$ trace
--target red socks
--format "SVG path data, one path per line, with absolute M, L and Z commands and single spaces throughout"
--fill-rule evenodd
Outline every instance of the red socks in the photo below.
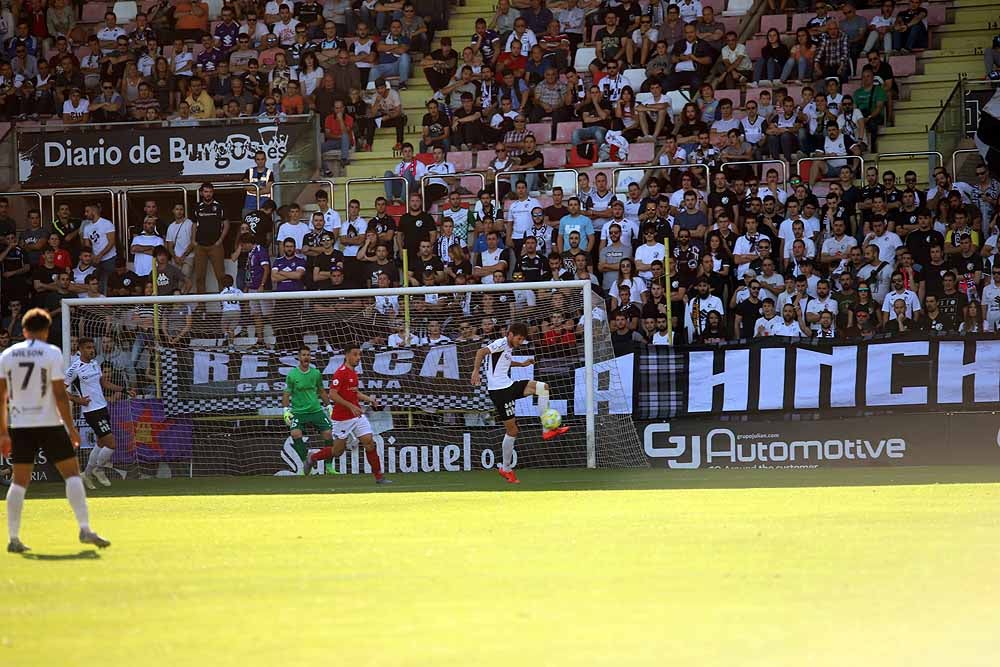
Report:
M 314 453 L 312 457 L 313 462 L 324 461 L 328 461 L 333 459 L 333 451 L 331 446 L 327 446 Z
M 378 452 L 376 448 L 373 448 L 365 451 L 366 458 L 372 470 L 375 479 L 378 480 L 383 477 Z

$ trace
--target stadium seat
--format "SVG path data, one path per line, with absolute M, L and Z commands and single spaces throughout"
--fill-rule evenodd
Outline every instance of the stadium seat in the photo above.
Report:
M 491 149 L 477 151 L 475 154 L 476 161 L 475 168 L 482 170 L 495 159 L 496 155 L 495 151 Z
M 120 0 L 115 2 L 112 10 L 116 15 L 118 24 L 125 24 L 134 21 L 138 10 L 137 3 L 132 0 Z
M 575 70 L 582 73 L 587 72 L 590 64 L 596 57 L 596 49 L 592 47 L 578 47 L 574 63 Z
M 219 18 L 223 4 L 223 0 L 204 0 L 207 6 L 209 19 L 214 20 Z
M 673 91 L 669 91 L 666 95 L 670 102 L 670 108 L 673 116 L 675 117 L 679 115 L 684 105 L 690 101 L 691 101 L 691 97 L 687 94 L 678 90 Z
M 540 122 L 538 123 L 528 123 L 526 129 L 529 133 L 533 134 L 539 144 L 550 142 L 551 132 L 551 122 Z
M 817 15 L 813 12 L 808 13 L 800 13 L 792 15 L 791 26 L 791 32 L 795 32 L 800 28 L 805 27 L 808 22 Z
M 626 69 L 623 74 L 624 77 L 635 93 L 639 91 L 646 79 L 646 73 L 645 69 L 639 68 L 634 68 L 630 69 Z
M 628 159 L 623 162 L 626 164 L 645 164 L 652 161 L 655 153 L 655 144 L 651 142 L 644 142 L 642 143 L 632 143 L 629 147 Z
M 751 60 L 755 61 L 761 57 L 762 48 L 766 43 L 766 37 L 756 37 L 746 41 L 747 52 Z
M 708 6 L 712 7 L 716 16 L 720 15 L 725 10 L 726 6 L 726 0 L 703 0 L 701 4 L 704 7 Z
M 590 43 L 596 42 L 596 38 L 597 34 L 601 29 L 605 28 L 605 24 L 596 24 L 592 26 Z
M 761 18 L 759 34 L 766 35 L 769 30 L 773 28 L 778 30 L 779 33 L 784 33 L 787 31 L 788 19 L 783 13 L 779 15 L 766 15 Z
M 739 35 L 744 16 L 740 15 L 730 16 L 719 16 L 717 12 L 716 19 L 723 23 L 726 31 L 734 31 Z
M 103 23 L 104 17 L 108 9 L 107 3 L 93 2 L 89 2 L 83 6 L 81 23 Z
M 944 25 L 946 22 L 946 6 L 942 3 L 934 3 L 936 4 L 924 5 L 928 13 L 927 21 L 929 26 L 935 26 Z
M 434 158 L 433 153 L 418 153 L 415 155 L 415 159 L 423 164 L 428 166 L 434 163 Z
M 451 151 L 448 155 L 447 159 L 453 164 L 457 172 L 469 171 L 473 165 L 473 151 Z
M 637 104 L 648 104 L 652 103 L 652 93 L 647 92 L 643 93 L 636 93 L 636 97 L 635 99 Z
M 472 176 L 461 177 L 460 181 L 461 185 L 474 194 L 483 188 L 483 182 L 478 177 Z
M 719 100 L 727 99 L 731 101 L 735 110 L 742 107 L 740 90 L 736 89 L 722 89 L 715 91 L 715 98 Z
M 582 127 L 582 123 L 576 122 L 569 122 L 565 123 L 560 123 L 557 127 L 556 141 L 552 143 L 561 144 L 566 144 L 571 143 L 573 131 Z
M 567 197 L 577 193 L 577 183 L 574 174 L 570 172 L 558 172 L 553 175 L 552 187 L 561 187 L 564 193 Z
M 544 146 L 540 149 L 544 159 L 544 165 L 549 168 L 562 167 L 566 162 L 566 148 L 563 146 Z

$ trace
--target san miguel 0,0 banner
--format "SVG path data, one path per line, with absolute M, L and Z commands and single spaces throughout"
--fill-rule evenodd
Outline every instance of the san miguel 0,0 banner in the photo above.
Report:
M 636 410 L 638 419 L 667 419 L 677 417 L 781 411 L 859 409 L 887 410 L 940 409 L 1000 409 L 1000 339 L 983 337 L 960 339 L 922 339 L 815 345 L 791 344 L 780 346 L 738 345 L 709 349 L 674 350 L 650 346 L 639 353 Z
M 198 180 L 240 175 L 253 165 L 255 151 L 264 151 L 271 167 L 277 166 L 301 134 L 309 130 L 310 124 L 302 122 L 283 123 L 186 126 L 123 127 L 114 131 L 18 132 L 19 180 L 25 186 L 55 186 L 84 185 L 99 181 L 130 183 L 153 181 L 164 182 L 187 179 Z

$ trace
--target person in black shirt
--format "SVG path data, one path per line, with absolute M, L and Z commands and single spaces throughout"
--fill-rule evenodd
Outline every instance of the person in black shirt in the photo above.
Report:
M 399 271 L 395 264 L 392 260 L 390 247 L 387 243 L 381 242 L 376 246 L 375 260 L 371 262 L 367 262 L 363 268 L 363 273 L 370 276 L 369 287 L 378 287 L 378 280 L 380 275 L 385 274 L 388 276 L 391 286 L 399 286 Z
M 599 87 L 592 84 L 589 89 L 588 97 L 576 107 L 576 111 L 582 122 L 582 128 L 573 131 L 571 141 L 578 153 L 581 146 L 585 144 L 589 149 L 593 149 L 593 156 L 597 151 L 590 144 L 585 142 L 595 141 L 598 147 L 604 144 L 606 133 L 610 129 L 613 116 L 610 105 L 605 99 Z
M 912 230 L 906 235 L 905 244 L 914 258 L 915 263 L 926 269 L 931 261 L 931 251 L 933 247 L 943 248 L 945 241 L 944 236 L 933 228 L 933 215 L 929 210 L 922 208 L 917 210 L 917 228 Z
M 422 241 L 429 241 L 432 247 L 437 237 L 436 223 L 430 215 L 423 210 L 422 196 L 418 193 L 414 193 L 409 195 L 408 211 L 401 216 L 399 225 L 400 245 L 407 252 L 411 274 L 421 275 L 416 271 L 417 255 Z
M 317 38 L 321 37 L 319 29 L 320 24 L 318 20 L 322 14 L 323 8 L 319 3 L 311 0 L 294 3 L 294 17 L 309 30 L 309 38 Z
M 942 314 L 942 319 L 946 324 L 946 331 L 957 331 L 959 324 L 962 320 L 965 307 L 968 302 L 967 298 L 957 288 L 957 277 L 953 271 L 947 270 L 942 278 L 943 290 L 938 297 L 939 308 Z
M 243 217 L 243 222 L 247 224 L 251 233 L 255 238 L 255 242 L 266 247 L 270 247 L 274 231 L 274 218 L 275 206 L 273 201 L 269 200 L 265 200 L 261 208 L 249 212 Z
M 735 318 L 736 335 L 743 339 L 749 340 L 753 338 L 755 333 L 754 326 L 758 319 L 763 316 L 763 304 L 760 298 L 761 292 L 761 283 L 755 279 L 750 281 L 749 286 L 750 296 L 738 304 L 735 309 L 736 320 Z
M 385 197 L 379 196 L 375 201 L 375 206 L 376 214 L 368 219 L 368 227 L 366 231 L 374 231 L 377 235 L 379 242 L 383 243 L 392 244 L 397 228 L 395 219 L 386 213 L 387 201 Z
M 225 274 L 224 261 L 225 253 L 223 245 L 230 226 L 222 205 L 214 199 L 214 186 L 207 182 L 202 184 L 199 190 L 201 198 L 191 216 L 195 226 L 195 256 L 194 269 L 196 289 L 198 293 L 206 293 L 206 275 L 208 266 L 210 262 L 218 286 L 222 284 L 222 279 Z
M 344 269 L 344 256 L 340 251 L 333 247 L 333 235 L 329 232 L 324 231 L 319 237 L 321 252 L 308 258 L 307 262 L 305 280 L 308 289 L 323 290 L 332 289 L 331 272 L 334 268 Z
M 2 284 L 3 292 L 3 303 L 8 304 L 13 301 L 18 301 L 26 304 L 29 293 L 29 283 L 27 275 L 31 270 L 24 252 L 17 244 L 16 234 L 12 231 L 6 235 L 6 244 L 0 251 L 0 266 L 3 272 Z
M 878 171 L 876 167 L 871 166 L 866 168 L 866 182 L 860 191 L 860 199 L 858 207 L 862 212 L 862 223 L 870 223 L 875 217 L 873 211 L 875 198 L 880 197 L 884 200 L 885 191 L 883 185 L 878 182 Z
M 640 336 L 630 327 L 627 314 L 620 310 L 614 314 L 611 333 L 611 340 L 615 356 L 619 357 L 635 352 L 635 343 L 639 341 Z
M 546 272 L 545 261 L 543 257 L 537 254 L 537 237 L 529 235 L 525 238 L 523 248 L 523 254 L 519 257 L 517 262 L 516 271 L 522 274 L 526 282 L 534 282 L 543 280 Z
M 109 276 L 107 281 L 106 296 L 131 296 L 136 294 L 136 289 L 144 284 L 144 280 L 132 271 L 127 270 L 126 259 L 124 256 L 120 255 L 115 258 L 115 271 Z
M 853 217 L 862 198 L 861 191 L 854 184 L 854 178 L 853 167 L 850 165 L 846 165 L 840 168 L 840 179 L 838 183 L 841 189 L 840 196 L 840 200 L 846 211 L 849 218 Z
M 730 189 L 724 173 L 720 171 L 714 174 L 712 182 L 712 189 L 708 196 L 708 207 L 711 212 L 717 207 L 720 206 L 726 209 L 732 220 L 736 220 L 738 204 L 738 198 L 735 192 Z
M 919 209 L 913 192 L 905 190 L 901 191 L 900 206 L 894 210 L 890 216 L 895 225 L 895 232 L 905 241 L 908 234 L 918 228 L 919 222 Z

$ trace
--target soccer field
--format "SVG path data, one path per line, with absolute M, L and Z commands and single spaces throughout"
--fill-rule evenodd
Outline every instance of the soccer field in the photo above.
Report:
M 31 487 L 21 532 L 31 557 L 2 554 L 0 665 L 202 666 L 301 665 L 838 665 L 998 665 L 999 659 L 1000 468 L 943 468 L 845 470 L 648 471 L 521 471 L 521 486 L 505 486 L 494 472 L 395 477 L 395 487 L 376 489 L 369 477 L 255 478 L 124 482 L 90 493 L 92 523 L 114 546 L 98 553 L 75 543 L 75 525 L 59 484 Z

